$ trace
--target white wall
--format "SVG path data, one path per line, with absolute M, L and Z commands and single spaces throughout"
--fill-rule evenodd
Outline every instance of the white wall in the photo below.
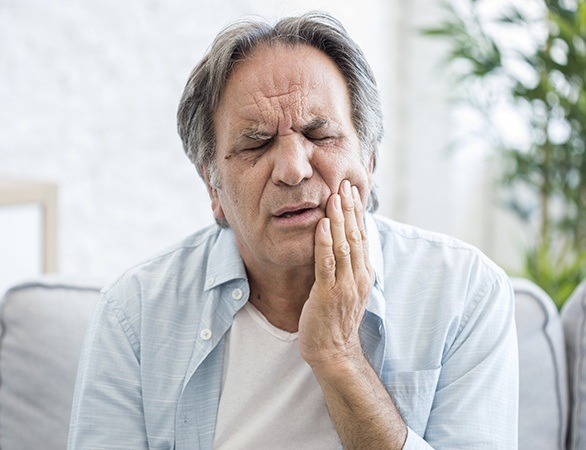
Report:
M 391 192 L 387 211 L 393 218 L 425 228 L 453 235 L 477 246 L 504 267 L 514 273 L 520 269 L 523 246 L 520 224 L 508 213 L 503 210 L 495 182 L 497 169 L 492 159 L 495 155 L 485 147 L 468 145 L 454 150 L 455 137 L 471 129 L 470 119 L 463 114 L 456 115 L 450 100 L 450 85 L 445 76 L 445 67 L 442 63 L 449 48 L 446 41 L 424 36 L 421 30 L 438 25 L 443 13 L 438 0 L 418 0 L 410 2 L 400 2 L 395 19 L 395 26 L 391 27 L 392 41 L 396 43 L 394 98 L 389 104 L 391 119 L 388 123 L 393 159 L 390 166 Z
M 486 213 L 483 167 L 473 156 L 454 158 L 444 152 L 452 125 L 445 101 L 445 88 L 435 64 L 442 45 L 422 40 L 416 28 L 434 18 L 434 0 L 362 0 L 358 8 L 356 0 L 307 1 L 235 0 L 220 1 L 144 0 L 81 2 L 70 0 L 3 0 L 0 6 L 0 177 L 35 178 L 59 183 L 60 229 L 60 270 L 65 273 L 111 278 L 130 265 L 212 221 L 206 191 L 182 151 L 175 124 L 176 106 L 189 72 L 209 44 L 217 31 L 230 20 L 244 14 L 258 14 L 271 18 L 312 9 L 325 9 L 338 17 L 363 48 L 376 73 L 385 104 L 388 127 L 377 175 L 383 214 L 418 225 L 460 236 L 482 247 L 497 259 L 502 258 L 485 229 L 495 215 Z

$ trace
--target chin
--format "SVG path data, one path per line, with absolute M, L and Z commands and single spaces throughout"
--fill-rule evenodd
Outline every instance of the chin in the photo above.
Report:
M 287 246 L 283 246 L 282 250 L 274 253 L 274 262 L 280 266 L 299 267 L 314 266 L 314 254 L 313 245 L 309 246 L 305 246 L 301 248 L 291 248 Z

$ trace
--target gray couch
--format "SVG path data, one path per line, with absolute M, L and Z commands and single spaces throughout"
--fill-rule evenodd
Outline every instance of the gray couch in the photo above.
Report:
M 78 360 L 84 333 L 99 295 L 99 283 L 73 281 L 57 277 L 39 279 L 18 285 L 9 290 L 0 303 L 0 450 L 65 450 L 71 404 Z M 515 279 L 514 282 L 520 355 L 520 393 L 519 448 L 525 450 L 586 449 L 586 326 L 586 283 L 581 284 L 559 315 L 548 295 L 527 280 Z

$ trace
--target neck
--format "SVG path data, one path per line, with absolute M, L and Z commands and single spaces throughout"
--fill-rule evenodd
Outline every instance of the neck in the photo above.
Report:
M 315 279 L 313 266 L 307 267 L 303 266 L 296 268 L 288 268 L 283 270 L 261 271 L 257 272 L 253 269 L 247 267 L 250 289 L 250 296 L 249 300 L 266 318 L 272 325 L 289 332 L 297 332 L 300 315 L 305 303 L 308 298 Z

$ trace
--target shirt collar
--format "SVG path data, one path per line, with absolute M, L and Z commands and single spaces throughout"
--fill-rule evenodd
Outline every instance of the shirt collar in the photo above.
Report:
M 208 290 L 233 280 L 240 279 L 248 279 L 243 261 L 237 249 L 235 237 L 233 230 L 229 228 L 221 228 L 217 234 L 216 240 L 213 244 L 209 254 L 206 271 L 206 280 L 204 290 Z
M 381 318 L 385 318 L 385 302 L 383 294 L 384 290 L 384 271 L 382 247 L 378 230 L 373 214 L 368 214 L 365 219 L 365 224 L 368 241 L 368 248 L 370 263 L 375 275 L 375 282 L 370 295 L 369 302 L 366 309 Z
M 372 214 L 368 214 L 365 219 L 365 224 L 368 242 L 368 249 L 370 262 L 375 274 L 375 282 L 379 285 L 381 290 L 384 291 L 383 260 L 382 248 L 378 230 L 376 223 Z
M 227 282 L 236 279 L 247 279 L 245 267 L 237 248 L 234 233 L 230 228 L 221 228 L 217 234 L 217 238 L 211 249 L 206 270 L 206 282 L 205 291 Z M 372 214 L 367 214 L 365 218 L 365 224 L 368 241 L 368 249 L 370 262 L 375 274 L 375 286 L 384 293 L 383 260 L 382 248 L 378 231 L 374 218 Z

